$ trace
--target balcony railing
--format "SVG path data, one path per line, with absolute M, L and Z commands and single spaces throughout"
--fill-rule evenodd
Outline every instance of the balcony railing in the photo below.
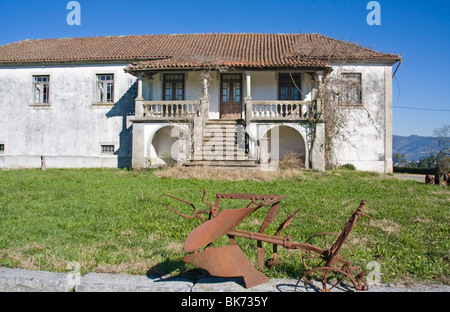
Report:
M 147 119 L 159 119 L 163 120 L 180 119 L 185 119 L 192 118 L 200 116 L 201 106 L 199 101 L 143 101 L 143 117 Z
M 306 120 L 317 112 L 317 101 L 278 101 L 245 99 L 246 110 L 247 122 L 254 121 L 287 120 L 286 121 Z M 200 100 L 195 101 L 142 101 L 142 118 L 152 120 L 177 120 L 188 119 L 201 116 L 202 108 L 202 104 Z
M 253 100 L 249 100 L 246 104 L 248 109 L 247 112 L 250 116 L 250 120 L 306 120 L 310 116 L 316 112 L 316 101 L 275 101 Z

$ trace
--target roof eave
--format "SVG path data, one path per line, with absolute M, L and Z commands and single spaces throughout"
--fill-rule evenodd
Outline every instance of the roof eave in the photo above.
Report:
M 367 58 L 336 58 L 330 59 L 328 60 L 330 64 L 347 64 L 351 63 L 364 64 L 370 64 L 393 65 L 399 62 L 402 60 L 401 56 L 396 55 L 391 57 Z
M 260 66 L 252 65 L 244 65 L 240 66 L 232 65 L 196 66 L 176 66 L 146 67 L 132 68 L 130 63 L 124 70 L 128 73 L 135 74 L 145 72 L 173 71 L 202 70 L 209 70 L 226 71 L 227 69 L 250 70 L 256 70 L 260 71 L 271 70 L 302 70 L 323 71 L 327 71 L 331 70 L 331 67 L 327 65 L 313 66 L 300 66 L 278 65 L 258 65 Z

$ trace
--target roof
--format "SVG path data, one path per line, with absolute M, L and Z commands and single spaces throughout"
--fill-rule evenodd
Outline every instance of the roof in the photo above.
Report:
M 127 66 L 128 71 L 192 68 L 218 66 L 226 66 L 238 68 L 321 67 L 327 67 L 330 62 L 338 60 L 369 61 L 393 64 L 401 59 L 399 55 L 382 53 L 348 42 L 338 40 L 317 34 L 191 34 L 115 36 L 26 40 L 0 46 L 0 64 L 31 64 L 35 63 L 88 62 L 110 61 L 131 63 Z

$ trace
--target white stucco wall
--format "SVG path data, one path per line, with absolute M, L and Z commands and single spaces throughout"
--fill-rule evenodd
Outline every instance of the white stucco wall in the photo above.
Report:
M 126 64 L 116 65 L 51 66 L 41 67 L 0 67 L 0 107 L 2 111 L 0 123 L 0 142 L 5 142 L 6 150 L 0 157 L 0 168 L 40 167 L 40 157 L 45 155 L 46 167 L 112 167 L 129 166 L 131 162 L 131 124 L 129 120 L 130 110 L 134 111 L 134 100 L 136 93 L 135 78 L 123 71 Z M 115 80 L 114 93 L 115 105 L 101 106 L 93 105 L 96 74 L 102 73 L 114 74 Z M 32 107 L 32 75 L 50 75 L 50 107 Z M 101 154 L 101 144 L 116 146 L 114 155 Z
M 385 162 L 392 158 L 392 154 L 385 146 L 389 141 L 389 137 L 392 133 L 389 124 L 386 129 L 386 120 L 389 116 L 389 103 L 387 111 L 386 106 L 386 78 L 384 65 L 372 65 L 366 64 L 365 66 L 348 64 L 344 66 L 334 66 L 331 76 L 336 77 L 343 72 L 350 73 L 361 73 L 362 83 L 362 105 L 359 107 L 354 106 L 347 108 L 343 108 L 345 116 L 345 128 L 341 129 L 341 135 L 337 137 L 333 140 L 335 161 L 339 165 L 350 163 L 354 165 L 359 170 L 368 171 L 385 172 Z

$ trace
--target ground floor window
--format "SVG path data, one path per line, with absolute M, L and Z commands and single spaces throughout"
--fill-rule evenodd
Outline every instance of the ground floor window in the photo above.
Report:
M 114 145 L 101 145 L 101 153 L 104 154 L 113 154 L 115 152 L 115 148 Z

